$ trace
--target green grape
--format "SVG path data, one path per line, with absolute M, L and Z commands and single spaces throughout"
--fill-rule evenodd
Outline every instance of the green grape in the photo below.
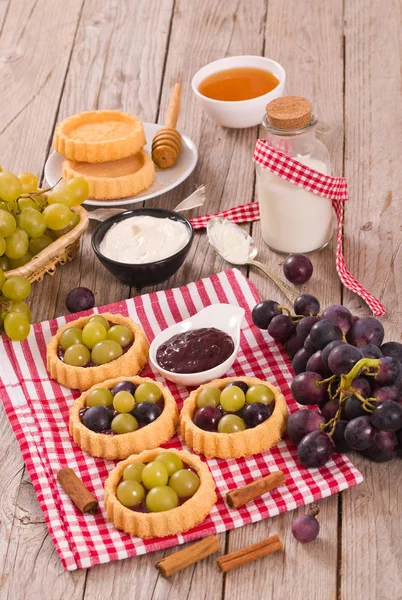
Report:
M 126 391 L 120 391 L 114 396 L 113 401 L 113 405 L 114 409 L 120 413 L 128 413 L 133 410 L 135 405 L 135 401 L 133 395 Z
M 83 203 L 88 197 L 89 193 L 89 186 L 86 180 L 82 177 L 76 177 L 68 182 L 67 186 L 73 193 L 75 197 L 75 205 L 79 205 Z
M 0 256 L 3 256 L 6 248 L 6 242 L 4 238 L 5 237 L 0 236 Z
M 164 464 L 167 469 L 169 476 L 173 475 L 178 470 L 183 469 L 183 463 L 179 456 L 172 452 L 167 451 L 160 454 L 155 458 L 155 461 L 158 461 Z
M 2 292 L 5 297 L 11 300 L 23 300 L 28 297 L 31 291 L 31 285 L 28 279 L 22 276 L 9 277 L 2 286 Z
M 38 254 L 53 242 L 52 238 L 44 234 L 39 237 L 35 239 L 30 240 L 29 245 L 29 252 L 34 256 Z
M 273 402 L 274 398 L 274 394 L 272 390 L 267 386 L 263 384 L 257 384 L 251 386 L 248 390 L 246 394 L 246 402 L 249 404 L 256 402 L 259 402 L 264 404 L 269 405 Z
M 34 174 L 27 172 L 23 172 L 18 175 L 18 177 L 22 185 L 22 193 L 30 193 L 36 191 L 38 187 L 38 179 Z
M 5 253 L 8 258 L 14 259 L 18 259 L 22 257 L 27 253 L 29 244 L 29 239 L 27 233 L 21 229 L 16 229 L 16 231 L 6 238 L 6 248 Z
M 82 329 L 75 327 L 71 327 L 64 330 L 60 337 L 59 342 L 60 347 L 65 351 L 71 346 L 75 344 L 82 344 Z
M 113 340 L 120 344 L 121 347 L 125 347 L 133 341 L 133 334 L 130 329 L 124 326 L 120 325 L 114 325 L 108 330 L 107 335 L 108 339 Z
M 89 319 L 88 323 L 93 322 L 97 322 L 101 323 L 104 327 L 106 331 L 108 331 L 110 327 L 110 325 L 107 319 L 101 315 L 96 314 Z
M 198 396 L 197 401 L 197 407 L 202 408 L 206 406 L 210 406 L 217 407 L 220 402 L 221 391 L 217 388 L 213 387 L 207 387 L 202 390 Z
M 26 208 L 31 208 L 37 211 L 40 211 L 40 207 L 30 198 L 26 197 L 27 198 L 21 197 L 18 201 L 18 207 L 20 211 L 24 210 Z
M 245 430 L 246 426 L 243 420 L 239 416 L 235 415 L 223 415 L 218 424 L 218 433 L 234 433 Z
M 179 500 L 177 495 L 175 491 L 168 486 L 161 486 L 159 487 L 155 487 L 148 492 L 146 499 L 146 506 L 150 512 L 162 512 L 176 508 L 179 504 Z
M 125 480 L 120 483 L 117 488 L 116 493 L 118 499 L 122 505 L 126 507 L 130 507 L 135 506 L 141 503 L 145 495 L 145 491 L 142 485 L 138 481 L 132 480 Z
M 93 322 L 88 322 L 84 327 L 82 331 L 82 341 L 91 351 L 96 344 L 102 341 L 107 339 L 107 334 L 106 330 L 101 323 Z
M 142 482 L 142 472 L 145 466 L 143 463 L 133 462 L 125 467 L 123 474 L 123 480 L 129 480 L 136 481 L 140 483 Z
M 135 395 L 135 400 L 137 403 L 144 402 L 156 402 L 160 399 L 162 395 L 161 391 L 157 385 L 153 383 L 142 383 L 136 388 Z
M 0 292 L 1 290 L 3 285 L 6 280 L 6 278 L 4 274 L 4 272 L 2 268 L 0 268 Z
M 5 210 L 0 210 L 0 235 L 6 238 L 16 231 L 17 224 L 15 219 L 12 214 Z
M 0 173 L 0 198 L 7 202 L 14 202 L 21 195 L 22 191 L 22 184 L 17 176 L 10 172 L 4 171 Z
M 224 389 L 223 388 L 220 399 L 220 403 L 224 411 L 233 412 L 240 410 L 244 407 L 245 401 L 245 395 L 243 391 L 239 387 L 235 386 L 231 386 Z
M 86 346 L 82 344 L 77 343 L 68 347 L 64 354 L 64 362 L 69 365 L 73 366 L 82 367 L 91 360 L 90 352 Z
M 106 388 L 97 388 L 89 393 L 86 399 L 86 407 L 101 406 L 112 406 L 113 402 L 113 396 L 110 390 Z
M 75 196 L 73 191 L 68 188 L 68 186 L 64 186 L 54 190 L 49 193 L 48 198 L 48 205 L 57 204 L 61 204 L 66 206 L 70 208 L 75 205 Z
M 4 271 L 6 271 L 10 269 L 10 267 L 9 260 L 7 256 L 4 255 L 0 257 L 0 268 Z
M 6 316 L 4 320 L 4 326 L 5 332 L 11 340 L 16 341 L 21 341 L 27 338 L 29 334 L 30 330 L 30 324 L 26 316 L 19 312 L 9 312 Z
M 28 252 L 18 259 L 9 259 L 9 261 L 10 269 L 15 269 L 20 267 L 28 263 L 33 258 L 32 254 L 28 251 Z
M 186 469 L 182 469 L 175 472 L 170 478 L 169 482 L 169 486 L 176 492 L 179 497 L 189 497 L 193 496 L 198 489 L 200 485 L 200 480 L 196 473 L 190 470 Z
M 144 468 L 142 474 L 142 478 L 144 486 L 149 490 L 155 487 L 162 486 L 166 486 L 168 482 L 168 471 L 165 465 L 159 461 L 154 461 L 147 464 Z
M 28 234 L 29 238 L 37 238 L 44 234 L 46 229 L 46 225 L 44 217 L 40 212 L 32 208 L 24 208 L 19 216 L 19 226 Z
M 63 204 L 58 203 L 49 205 L 44 209 L 43 214 L 47 228 L 56 231 L 67 227 L 70 221 L 72 214 L 72 212 L 69 207 Z
M 121 356 L 123 352 L 121 346 L 116 342 L 112 340 L 105 340 L 100 342 L 99 342 L 93 347 L 91 355 L 93 362 L 98 365 L 104 364 L 109 362 Z
M 118 434 L 123 434 L 132 432 L 136 431 L 139 427 L 138 422 L 134 416 L 128 413 L 122 413 L 115 416 L 111 424 L 111 427 L 114 432 Z
M 72 216 L 69 223 L 67 227 L 67 230 L 70 231 L 80 222 L 80 216 L 76 213 L 72 211 Z
M 20 300 L 21 301 L 12 301 L 9 310 L 9 312 L 17 312 L 22 314 L 29 320 L 27 321 L 31 321 L 31 312 L 29 307 L 24 301 Z

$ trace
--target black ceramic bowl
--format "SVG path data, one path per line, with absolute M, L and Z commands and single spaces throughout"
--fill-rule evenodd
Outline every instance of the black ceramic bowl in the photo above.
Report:
M 140 208 L 129 210 L 109 218 L 102 222 L 92 235 L 92 246 L 96 255 L 101 262 L 112 274 L 125 283 L 138 287 L 143 287 L 157 284 L 166 280 L 179 270 L 185 259 L 190 249 L 194 236 L 194 231 L 192 225 L 185 217 L 178 213 L 170 210 L 155 208 Z M 112 225 L 128 218 L 143 215 L 159 218 L 169 218 L 183 223 L 187 227 L 189 234 L 189 240 L 185 246 L 178 252 L 164 259 L 155 262 L 140 264 L 121 263 L 111 259 L 103 255 L 100 250 L 100 245 L 105 235 Z

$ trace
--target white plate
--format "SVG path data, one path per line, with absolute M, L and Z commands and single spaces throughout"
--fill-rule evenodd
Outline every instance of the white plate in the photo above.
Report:
M 197 148 L 191 139 L 182 134 L 182 149 L 178 161 L 174 166 L 164 170 L 156 170 L 154 182 L 152 186 L 145 191 L 133 197 L 111 200 L 96 200 L 92 199 L 86 200 L 84 204 L 94 206 L 119 206 L 128 205 L 133 203 L 145 201 L 163 194 L 176 187 L 186 179 L 192 172 L 197 164 L 198 156 Z M 45 165 L 45 178 L 50 187 L 54 186 L 61 177 L 62 169 L 62 164 L 65 158 L 56 152 L 53 152 L 49 157 Z M 164 127 L 162 125 L 147 123 L 143 123 L 147 142 L 144 149 L 150 153 L 153 139 L 157 131 Z

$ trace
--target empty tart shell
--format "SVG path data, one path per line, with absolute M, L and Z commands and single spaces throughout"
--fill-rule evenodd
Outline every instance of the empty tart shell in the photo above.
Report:
M 81 162 L 74 162 L 67 160 L 63 162 L 62 171 L 63 178 L 68 181 L 75 177 L 80 176 L 85 178 L 88 183 L 89 189 L 89 198 L 100 200 L 110 200 L 134 196 L 147 189 L 153 184 L 155 172 L 154 164 L 149 154 L 142 150 L 135 155 L 131 156 L 115 161 L 94 164 Z
M 54 140 L 54 146 L 56 151 L 64 156 L 69 160 L 79 162 L 97 163 L 118 160 L 138 153 L 146 143 L 145 133 L 142 122 L 136 117 L 127 113 L 116 110 L 101 110 L 78 113 L 65 119 L 57 125 Z
M 178 455 L 184 463 L 194 468 L 200 480 L 200 486 L 195 494 L 181 505 L 173 509 L 157 513 L 147 513 L 137 512 L 123 506 L 118 500 L 116 494 L 117 487 L 121 479 L 125 467 L 134 462 L 148 463 L 155 459 L 157 455 L 167 451 L 161 448 L 146 450 L 137 455 L 133 455 L 118 464 L 110 473 L 105 485 L 105 506 L 108 519 L 118 528 L 133 536 L 143 538 L 164 537 L 170 535 L 175 535 L 187 531 L 203 521 L 210 512 L 217 499 L 215 491 L 215 484 L 207 466 L 196 456 L 188 452 L 169 449 L 169 451 Z
M 278 444 L 282 437 L 286 427 L 288 412 L 286 402 L 280 390 L 268 382 L 256 378 L 244 377 L 232 377 L 221 379 L 217 379 L 201 386 L 192 392 L 185 401 L 180 414 L 180 424 L 181 434 L 186 444 L 196 452 L 205 456 L 229 459 L 234 458 L 245 457 L 262 452 Z M 200 393 L 205 387 L 216 387 L 221 390 L 232 381 L 243 381 L 249 386 L 260 384 L 266 385 L 273 391 L 275 398 L 275 404 L 273 412 L 267 420 L 256 427 L 246 429 L 240 432 L 232 433 L 218 433 L 205 431 L 196 426 L 193 420 L 194 415 L 197 409 L 197 400 Z
M 122 377 L 111 379 L 95 385 L 79 397 L 74 403 L 70 410 L 70 433 L 74 440 L 80 448 L 93 456 L 109 459 L 124 459 L 143 450 L 156 448 L 167 441 L 174 435 L 178 422 L 178 409 L 174 398 L 168 389 L 160 383 L 149 378 L 136 377 Z M 86 399 L 91 392 L 98 388 L 112 389 L 118 382 L 129 381 L 137 386 L 143 383 L 153 383 L 161 390 L 164 403 L 164 407 L 160 416 L 153 422 L 133 432 L 114 435 L 109 435 L 95 432 L 87 428 L 81 421 L 79 413 L 86 405 Z
M 70 322 L 58 330 L 47 345 L 47 369 L 52 379 L 71 389 L 87 390 L 93 386 L 106 380 L 122 376 L 128 377 L 138 374 L 144 367 L 148 359 L 149 343 L 141 327 L 131 319 L 118 314 L 102 313 L 102 316 L 112 323 L 126 326 L 131 330 L 134 336 L 134 341 L 131 347 L 118 358 L 105 364 L 91 367 L 78 367 L 67 364 L 60 359 L 58 355 L 59 340 L 62 333 L 73 326 L 82 329 L 93 315 L 82 317 Z

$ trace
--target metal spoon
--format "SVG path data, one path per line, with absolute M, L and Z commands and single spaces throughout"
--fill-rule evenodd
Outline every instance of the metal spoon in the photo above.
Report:
M 227 220 L 222 217 L 212 217 L 207 224 L 207 231 L 209 242 L 216 251 L 223 259 L 232 264 L 239 265 L 249 265 L 257 267 L 265 273 L 277 286 L 292 304 L 299 294 L 299 293 L 285 283 L 260 262 L 255 259 L 258 252 L 255 242 L 251 236 L 244 230 L 232 221 L 230 221 L 231 226 L 238 229 L 248 243 L 248 256 L 246 260 L 241 261 L 235 257 L 225 256 L 220 249 L 215 246 L 211 240 L 210 233 L 213 227 Z

